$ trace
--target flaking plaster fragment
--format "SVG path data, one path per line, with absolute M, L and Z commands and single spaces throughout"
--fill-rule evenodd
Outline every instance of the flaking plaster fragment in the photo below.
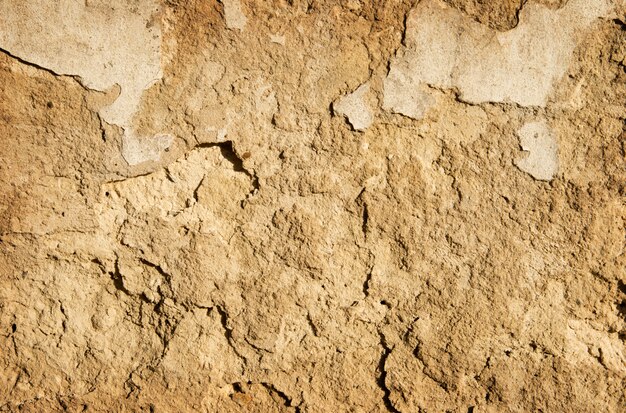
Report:
M 126 136 L 122 144 L 122 155 L 127 162 L 131 165 L 135 165 L 147 161 L 159 161 L 162 152 L 168 150 L 173 141 L 172 135 L 164 134 L 158 134 L 152 137 L 146 137 L 139 139 L 134 136 Z
M 118 84 L 121 93 L 114 102 L 100 110 L 100 114 L 107 123 L 122 127 L 125 131 L 123 156 L 130 165 L 150 160 L 158 160 L 159 155 L 150 150 L 137 151 L 133 150 L 143 140 L 152 138 L 136 136 L 132 126 L 132 120 L 138 108 L 143 92 L 162 77 L 160 62 L 161 52 L 161 30 L 156 18 L 159 12 L 159 2 L 155 0 L 138 0 L 131 2 L 117 0 L 111 1 L 96 0 L 87 2 L 79 2 L 72 0 L 35 2 L 18 2 L 6 1 L 0 2 L 0 47 L 18 57 L 59 74 L 77 76 L 85 87 L 105 92 Z M 154 148 L 159 146 L 152 143 L 144 144 Z
M 369 83 L 365 83 L 358 88 L 353 92 L 340 98 L 333 106 L 334 112 L 338 115 L 345 116 L 355 130 L 360 131 L 367 129 L 373 123 L 373 117 L 372 110 L 368 102 L 368 96 L 370 89 Z
M 558 146 L 556 138 L 551 130 L 545 121 L 528 122 L 518 131 L 518 135 L 521 148 L 527 153 L 527 156 L 515 162 L 515 165 L 521 170 L 531 175 L 534 179 L 548 181 L 553 179 L 558 170 Z
M 227 28 L 237 30 L 243 30 L 247 22 L 247 17 L 243 12 L 242 7 L 239 0 L 222 0 L 224 8 L 224 12 L 226 25 Z
M 285 45 L 286 38 L 284 35 L 272 34 L 274 35 L 270 35 L 270 40 L 272 43 L 279 44 L 283 46 Z
M 457 89 L 462 100 L 476 104 L 488 102 L 513 102 L 523 106 L 545 106 L 554 84 L 565 74 L 580 36 L 597 18 L 607 16 L 614 6 L 610 0 L 571 0 L 560 10 L 552 10 L 540 4 L 528 3 L 520 13 L 520 21 L 517 27 L 505 32 L 499 32 L 477 23 L 457 10 L 446 6 L 440 0 L 427 0 L 421 2 L 410 14 L 407 21 L 405 46 L 392 61 L 389 73 L 384 82 L 384 109 L 418 119 L 422 117 L 429 106 L 423 86 L 428 85 L 438 88 Z
M 423 118 L 425 114 L 435 103 L 435 99 L 430 93 L 426 84 L 416 83 L 407 77 L 400 71 L 392 69 L 384 80 L 384 86 L 383 109 L 415 119 L 419 119 Z

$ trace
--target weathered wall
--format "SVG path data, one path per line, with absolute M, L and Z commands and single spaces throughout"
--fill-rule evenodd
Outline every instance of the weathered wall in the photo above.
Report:
M 626 311 L 625 230 L 626 6 L 622 0 L 420 0 L 369 1 L 349 0 L 137 0 L 41 1 L 1 0 L 0 11 L 0 411 L 311 412 L 623 412 L 626 405 Z

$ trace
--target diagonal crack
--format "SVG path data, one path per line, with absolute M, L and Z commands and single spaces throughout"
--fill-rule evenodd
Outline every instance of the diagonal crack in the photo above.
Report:
M 171 287 L 171 280 L 172 276 L 168 273 L 158 264 L 153 263 L 144 258 L 140 258 L 140 262 L 145 265 L 154 269 L 170 284 L 170 289 Z
M 0 52 L 17 61 L 22 64 L 44 71 L 56 77 L 69 77 L 75 80 L 78 80 L 74 76 L 70 76 L 57 73 L 50 69 L 43 66 L 38 65 L 35 63 L 30 62 L 18 56 L 13 54 L 6 49 L 0 48 Z
M 510 30 L 518 26 L 520 22 L 520 14 L 522 10 L 528 1 L 529 0 L 520 0 L 520 4 L 515 13 L 515 26 L 508 30 Z
M 270 392 L 275 394 L 279 397 L 284 401 L 284 405 L 288 407 L 295 407 L 295 409 L 296 413 L 297 413 L 301 412 L 299 406 L 294 406 L 293 403 L 292 398 L 282 391 L 276 388 L 273 384 L 265 382 L 261 382 L 260 384 L 264 387 Z
M 77 75 L 61 74 L 54 71 L 48 68 L 26 60 L 12 53 L 5 49 L 0 48 L 0 53 L 4 54 L 14 60 L 22 64 L 45 72 L 55 77 L 61 78 L 65 78 L 70 79 L 76 82 L 80 87 L 86 91 L 93 91 L 93 89 L 88 88 L 81 82 L 81 78 Z

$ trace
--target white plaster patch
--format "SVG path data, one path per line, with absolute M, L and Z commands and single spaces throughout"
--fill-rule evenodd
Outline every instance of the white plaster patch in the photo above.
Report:
M 247 22 L 247 17 L 243 12 L 242 7 L 239 0 L 221 0 L 223 4 L 225 17 L 226 27 L 230 29 L 239 30 L 243 30 Z
M 167 150 L 173 142 L 173 136 L 166 134 L 158 134 L 152 137 L 145 137 L 140 139 L 132 135 L 125 135 L 122 145 L 122 155 L 127 162 L 131 165 L 135 165 L 143 162 L 152 161 L 158 161 L 163 151 Z
M 497 102 L 513 102 L 523 106 L 545 106 L 554 84 L 565 74 L 580 34 L 598 18 L 609 15 L 613 7 L 611 0 L 571 0 L 561 9 L 555 10 L 530 2 L 522 9 L 518 26 L 506 32 L 498 32 L 476 22 L 455 9 L 447 7 L 439 0 L 425 0 L 412 10 L 407 21 L 405 46 L 393 61 L 384 86 L 384 108 L 419 120 L 433 102 L 425 98 L 423 86 L 428 85 L 438 88 L 457 88 L 462 100 L 472 103 Z
M 274 34 L 270 35 L 270 41 L 273 43 L 279 44 L 284 46 L 286 41 L 286 39 L 284 35 L 277 35 Z
M 82 84 L 91 89 L 106 91 L 116 85 L 120 86 L 120 95 L 112 104 L 102 109 L 100 114 L 107 123 L 123 127 L 125 131 L 124 145 L 132 147 L 140 137 L 134 135 L 131 122 L 138 108 L 143 92 L 162 77 L 160 62 L 161 52 L 161 30 L 158 22 L 159 4 L 158 0 L 136 0 L 132 2 L 121 0 L 91 0 L 87 2 L 71 0 L 47 1 L 34 2 L 0 1 L 0 47 L 24 60 L 48 69 L 58 74 L 78 76 Z M 125 157 L 128 163 L 139 162 L 141 158 L 135 156 Z
M 358 88 L 353 92 L 341 98 L 332 106 L 335 113 L 341 116 L 345 116 L 355 130 L 360 131 L 367 129 L 373 123 L 373 115 L 372 110 L 367 101 L 370 88 L 369 83 L 365 83 Z
M 521 148 L 528 153 L 526 157 L 516 161 L 515 164 L 519 169 L 529 174 L 538 180 L 552 180 L 558 171 L 558 145 L 557 140 L 553 133 L 545 121 L 539 121 L 526 123 L 518 132 L 519 140 Z
M 435 104 L 435 99 L 430 93 L 426 84 L 415 83 L 412 79 L 407 79 L 403 72 L 392 69 L 383 82 L 384 89 L 383 104 L 383 109 L 392 111 L 414 119 L 419 119 L 423 118 L 429 108 Z

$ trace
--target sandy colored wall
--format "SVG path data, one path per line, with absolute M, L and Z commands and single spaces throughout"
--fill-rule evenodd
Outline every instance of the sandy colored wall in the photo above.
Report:
M 370 0 L 132 0 L 44 1 L 0 0 L 0 412 L 429 412 L 624 412 L 626 401 L 626 197 L 626 6 L 622 0 Z

